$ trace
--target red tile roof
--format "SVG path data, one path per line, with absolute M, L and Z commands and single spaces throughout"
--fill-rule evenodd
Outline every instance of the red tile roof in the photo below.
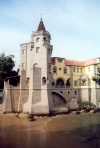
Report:
M 80 66 L 84 66 L 84 61 L 80 61 L 74 60 L 65 59 L 65 65 L 71 65 Z
M 44 24 L 41 18 L 37 31 L 43 31 L 41 30 L 46 31 Z
M 86 66 L 94 64 L 96 64 L 100 61 L 98 61 L 98 57 L 97 57 L 95 58 L 94 58 L 84 61 L 72 60 L 68 59 L 64 59 L 65 65 L 69 65 L 72 66 L 70 65 L 75 66 Z M 52 57 L 51 60 L 51 64 L 55 64 L 55 59 L 58 57 Z

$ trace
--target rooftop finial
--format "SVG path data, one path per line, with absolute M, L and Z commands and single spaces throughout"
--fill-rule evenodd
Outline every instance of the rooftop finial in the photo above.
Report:
M 41 21 L 42 19 L 42 12 L 41 14 Z

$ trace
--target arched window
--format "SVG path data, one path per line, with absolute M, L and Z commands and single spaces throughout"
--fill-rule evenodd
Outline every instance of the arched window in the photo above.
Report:
M 45 42 L 47 40 L 45 36 L 43 39 Z
M 46 78 L 44 76 L 42 79 L 42 84 L 46 84 Z
M 36 53 L 39 53 L 39 48 L 41 47 L 36 47 Z
M 69 78 L 66 83 L 66 87 L 70 87 L 70 78 Z
M 67 68 L 65 66 L 64 68 L 64 74 L 68 73 L 67 72 Z
M 56 85 L 58 87 L 63 87 L 64 86 L 64 82 L 60 77 L 58 80 L 57 78 Z
M 40 40 L 40 38 L 38 38 L 37 37 L 36 42 L 39 42 Z
M 75 91 L 75 95 L 77 95 L 77 91 Z
M 54 82 L 52 82 L 52 86 L 54 86 Z
M 53 68 L 53 73 L 57 73 L 57 69 L 55 65 Z

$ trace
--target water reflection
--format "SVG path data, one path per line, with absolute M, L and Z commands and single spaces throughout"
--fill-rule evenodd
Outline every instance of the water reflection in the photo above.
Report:
M 72 148 L 76 148 L 74 147 L 81 148 L 86 147 L 91 148 L 89 147 L 95 148 L 99 148 L 100 146 L 100 128 L 99 130 L 100 124 L 100 114 L 80 114 L 82 115 L 68 114 L 70 115 L 66 115 L 51 117 L 41 117 L 36 118 L 36 121 L 30 122 L 29 122 L 27 118 L 17 118 L 14 116 L 10 116 L 4 115 L 0 116 L 0 148 L 23 148 L 21 147 L 28 148 L 34 148 L 32 147 L 41 148 L 55 148 L 53 147 L 59 148 L 63 147 Z

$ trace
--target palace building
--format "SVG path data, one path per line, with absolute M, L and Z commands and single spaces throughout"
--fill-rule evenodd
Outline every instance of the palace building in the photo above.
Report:
M 86 101 L 90 101 L 96 105 L 99 105 L 99 98 L 100 90 L 99 85 L 96 84 L 92 79 L 93 76 L 97 77 L 98 71 L 99 58 L 96 58 L 85 61 L 81 61 L 71 60 L 59 57 L 51 57 L 53 51 L 53 47 L 50 43 L 51 37 L 50 33 L 47 31 L 41 18 L 37 31 L 31 33 L 31 41 L 28 43 L 24 43 L 20 45 L 20 65 L 19 72 L 18 76 L 10 77 L 6 78 L 5 81 L 4 90 L 3 111 L 6 112 L 23 112 L 35 114 L 48 114 L 53 111 L 57 111 L 59 112 L 66 111 L 69 109 L 78 107 L 77 101 L 81 100 Z

